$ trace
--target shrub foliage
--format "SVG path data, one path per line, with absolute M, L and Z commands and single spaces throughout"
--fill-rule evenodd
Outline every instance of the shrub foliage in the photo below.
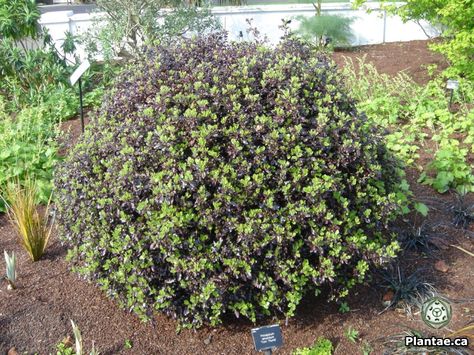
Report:
M 226 313 L 245 316 L 255 321 L 257 317 L 281 312 L 291 317 L 305 292 L 318 292 L 322 285 L 330 284 L 332 298 L 344 297 L 354 284 L 363 281 L 370 265 L 393 256 L 398 244 L 383 230 L 397 209 L 398 163 L 387 153 L 382 135 L 355 107 L 355 103 L 345 94 L 334 64 L 296 40 L 285 40 L 275 50 L 256 43 L 228 43 L 222 33 L 202 38 L 181 40 L 171 46 L 149 49 L 145 59 L 126 70 L 106 99 L 97 118 L 89 127 L 84 137 L 58 169 L 55 181 L 57 192 L 57 215 L 62 236 L 70 247 L 70 255 L 78 271 L 95 280 L 126 307 L 146 318 L 154 308 L 176 318 L 184 325 L 219 324 Z

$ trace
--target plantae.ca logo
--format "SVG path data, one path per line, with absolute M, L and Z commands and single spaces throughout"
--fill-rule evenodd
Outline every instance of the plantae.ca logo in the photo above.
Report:
M 434 297 L 424 302 L 421 312 L 421 316 L 426 325 L 432 328 L 439 329 L 449 324 L 452 317 L 452 309 L 450 304 L 448 301 L 438 297 Z M 469 347 L 469 341 L 467 337 L 458 337 L 452 339 L 448 337 L 427 337 L 418 333 L 412 336 L 407 336 L 405 339 L 405 346 L 412 348 L 421 347 L 452 347 L 456 348 L 461 347 Z M 462 334 L 462 331 L 459 331 L 451 334 L 451 336 L 455 336 L 457 334 Z
M 447 325 L 450 321 L 452 316 L 452 312 L 451 305 L 446 301 L 442 299 L 437 297 L 433 297 L 424 303 L 422 309 L 421 315 L 424 322 L 429 326 L 433 328 L 438 329 Z

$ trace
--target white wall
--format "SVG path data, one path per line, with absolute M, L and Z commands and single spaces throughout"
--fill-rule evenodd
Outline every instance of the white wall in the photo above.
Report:
M 368 13 L 364 10 L 353 10 L 349 3 L 331 3 L 322 5 L 322 12 L 330 14 L 336 14 L 354 18 L 351 28 L 354 35 L 352 45 L 376 44 L 386 42 L 405 41 L 427 39 L 425 34 L 418 24 L 411 22 L 403 23 L 398 16 L 387 16 L 378 3 L 371 3 L 367 4 L 373 12 Z M 239 40 L 239 34 L 242 30 L 244 40 L 248 38 L 246 31 L 248 27 L 246 19 L 253 18 L 253 24 L 262 34 L 267 36 L 271 44 L 277 43 L 284 32 L 279 28 L 283 19 L 293 19 L 290 25 L 292 29 L 298 28 L 298 23 L 293 18 L 299 15 L 312 16 L 316 13 L 312 4 L 292 4 L 290 5 L 261 5 L 234 7 L 216 7 L 211 10 L 220 20 L 225 30 L 229 31 L 229 39 L 234 40 Z M 65 32 L 69 31 L 75 34 L 80 34 L 92 25 L 92 16 L 101 16 L 101 14 L 75 14 L 71 11 L 60 11 L 43 13 L 39 23 L 48 29 L 54 40 L 60 45 L 63 41 Z M 439 35 L 437 30 L 425 22 L 421 24 L 431 37 Z M 83 51 L 79 50 L 80 57 L 84 55 Z

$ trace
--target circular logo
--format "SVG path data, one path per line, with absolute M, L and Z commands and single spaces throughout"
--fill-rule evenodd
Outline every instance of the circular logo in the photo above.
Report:
M 450 321 L 452 316 L 451 305 L 446 301 L 437 297 L 435 297 L 426 301 L 423 305 L 421 314 L 424 322 L 429 326 L 433 328 L 438 329 L 447 325 Z

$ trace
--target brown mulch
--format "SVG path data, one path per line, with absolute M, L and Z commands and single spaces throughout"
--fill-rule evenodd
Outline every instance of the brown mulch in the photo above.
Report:
M 18 289 L 13 291 L 7 291 L 6 282 L 0 280 L 0 355 L 15 347 L 20 353 L 35 354 L 46 354 L 55 353 L 55 345 L 68 335 L 72 336 L 70 318 L 80 327 L 85 344 L 85 349 L 90 350 L 93 341 L 102 354 L 255 354 L 249 330 L 256 325 L 249 322 L 228 317 L 222 326 L 215 328 L 206 327 L 196 331 L 186 330 L 176 334 L 176 322 L 160 314 L 155 315 L 152 322 L 143 323 L 134 315 L 122 309 L 93 284 L 70 272 L 65 250 L 55 234 L 42 260 L 32 263 L 19 245 L 18 240 L 5 215 L 0 215 L 0 250 L 14 250 L 18 256 Z M 429 333 L 446 334 L 465 325 L 474 318 L 474 302 L 453 303 L 453 319 L 447 328 L 436 332 L 425 326 L 418 313 L 411 317 L 397 310 L 389 310 L 379 315 L 384 308 L 381 302 L 383 291 L 372 285 L 362 285 L 354 289 L 348 301 L 351 311 L 342 315 L 338 310 L 338 306 L 327 302 L 323 294 L 317 298 L 308 296 L 298 308 L 298 314 L 285 325 L 285 319 L 268 319 L 258 325 L 277 323 L 281 325 L 285 346 L 274 353 L 289 354 L 296 348 L 310 346 L 319 336 L 331 339 L 336 348 L 336 354 L 361 354 L 362 342 L 369 341 L 374 349 L 373 354 L 382 354 L 382 346 L 377 340 L 384 336 L 401 333 L 408 326 Z M 467 237 L 466 233 L 450 226 L 451 217 L 442 207 L 442 203 L 452 201 L 454 196 L 438 194 L 428 187 L 416 183 L 417 171 L 408 171 L 408 179 L 416 196 L 433 207 L 429 217 L 431 222 L 444 222 L 447 244 L 441 246 L 441 252 L 433 257 L 421 257 L 417 255 L 408 255 L 401 262 L 413 268 L 424 267 L 427 279 L 433 281 L 443 295 L 456 300 L 474 298 L 474 258 L 448 244 L 458 245 L 474 253 L 473 239 Z M 426 41 L 414 41 L 406 43 L 396 43 L 374 46 L 365 46 L 353 51 L 335 53 L 336 61 L 341 60 L 341 55 L 358 56 L 367 55 L 368 60 L 373 62 L 381 72 L 393 74 L 403 69 L 421 83 L 427 80 L 426 71 L 422 66 L 431 62 L 443 66 L 442 58 L 427 50 Z M 74 143 L 80 133 L 80 122 L 76 120 L 64 123 L 64 129 L 70 129 Z M 359 331 L 360 341 L 355 344 L 346 339 L 343 333 L 350 327 Z M 446 273 L 435 270 L 434 266 L 437 260 L 443 260 L 449 268 Z M 3 274 L 5 263 L 1 256 L 0 269 Z M 132 349 L 126 349 L 125 341 L 131 341 Z
M 437 40 L 424 41 L 416 40 L 418 41 L 388 43 L 376 45 L 369 45 L 356 47 L 351 50 L 341 51 L 334 52 L 333 58 L 339 66 L 344 65 L 344 57 L 350 58 L 356 62 L 358 58 L 362 58 L 365 54 L 367 62 L 373 63 L 381 72 L 391 75 L 395 75 L 399 72 L 403 72 L 407 74 L 416 82 L 420 84 L 426 84 L 429 80 L 427 69 L 428 65 L 436 65 L 439 72 L 447 68 L 448 64 L 446 60 L 441 54 L 433 52 L 428 48 L 428 44 L 432 43 L 436 43 Z

